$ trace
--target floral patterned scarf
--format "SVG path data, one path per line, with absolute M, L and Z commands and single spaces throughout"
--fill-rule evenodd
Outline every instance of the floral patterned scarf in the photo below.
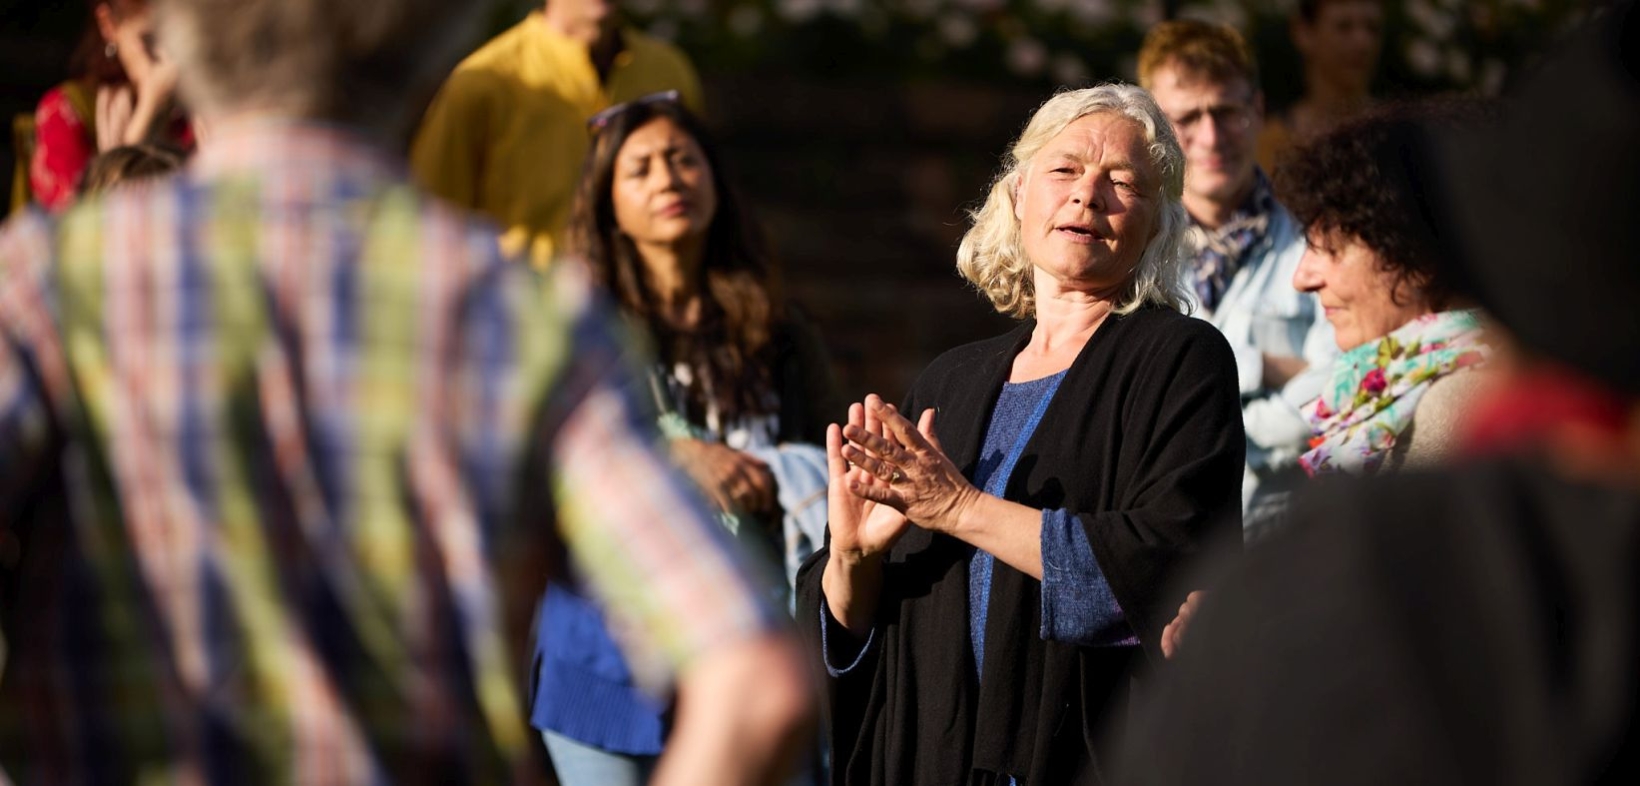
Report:
M 1311 440 L 1311 448 L 1299 461 L 1310 475 L 1338 472 L 1374 474 L 1412 421 L 1417 405 L 1434 380 L 1449 373 L 1484 362 L 1490 351 L 1481 341 L 1478 311 L 1457 310 L 1422 315 L 1386 336 L 1350 350 L 1338 358 L 1321 396 L 1302 410 L 1317 436 Z

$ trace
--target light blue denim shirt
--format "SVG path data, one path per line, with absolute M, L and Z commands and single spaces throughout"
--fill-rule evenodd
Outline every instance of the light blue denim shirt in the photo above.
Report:
M 1243 493 L 1244 525 L 1250 534 L 1284 506 L 1285 493 L 1304 478 L 1296 460 L 1306 448 L 1311 432 L 1298 407 L 1317 397 L 1338 352 L 1331 325 L 1326 321 L 1316 295 L 1295 290 L 1292 278 L 1307 247 L 1300 228 L 1289 212 L 1277 206 L 1265 236 L 1249 249 L 1217 309 L 1207 313 L 1191 293 L 1192 313 L 1219 328 L 1233 349 L 1237 363 L 1247 441 Z M 1263 386 L 1263 358 L 1265 354 L 1298 357 L 1307 361 L 1309 367 L 1278 390 Z

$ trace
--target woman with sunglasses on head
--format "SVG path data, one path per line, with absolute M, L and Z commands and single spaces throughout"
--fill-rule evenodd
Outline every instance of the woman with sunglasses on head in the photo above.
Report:
M 92 0 L 91 21 L 73 59 L 75 77 L 47 92 L 36 109 L 34 144 L 29 161 L 29 190 L 34 200 L 55 213 L 73 204 L 85 167 L 98 153 L 124 146 L 157 143 L 182 150 L 192 147 L 193 139 L 188 121 L 179 113 L 175 99 L 177 76 L 174 63 L 162 57 L 156 48 L 149 0 Z
M 821 443 L 835 394 L 828 363 L 814 330 L 781 302 L 771 257 L 754 223 L 726 180 L 716 148 L 701 123 L 668 92 L 611 108 L 590 120 L 592 139 L 566 235 L 568 251 L 584 260 L 635 325 L 651 339 L 657 359 L 648 381 L 674 457 L 742 540 L 793 542 L 791 517 L 801 500 L 813 502 L 815 548 L 823 536 L 825 467 Z M 564 785 L 643 783 L 666 735 L 665 707 L 637 692 L 597 610 L 571 584 L 550 583 L 539 621 L 537 685 L 531 712 Z M 787 554 L 793 569 L 801 554 Z

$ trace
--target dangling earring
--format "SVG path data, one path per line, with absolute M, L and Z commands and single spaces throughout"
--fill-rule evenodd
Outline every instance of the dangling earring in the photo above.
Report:
M 117 45 L 113 42 L 108 42 L 105 46 L 105 57 L 111 59 L 115 58 L 118 52 Z

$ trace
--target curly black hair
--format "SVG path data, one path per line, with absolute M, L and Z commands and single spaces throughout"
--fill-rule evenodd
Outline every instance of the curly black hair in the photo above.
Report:
M 1318 246 L 1342 238 L 1362 243 L 1377 255 L 1384 270 L 1394 275 L 1392 298 L 1400 304 L 1404 286 L 1423 295 L 1437 310 L 1449 307 L 1455 288 L 1438 262 L 1447 249 L 1430 179 L 1428 134 L 1431 129 L 1471 126 L 1489 113 L 1484 104 L 1468 99 L 1440 99 L 1388 105 L 1346 122 L 1290 152 L 1280 160 L 1276 174 L 1277 197 L 1299 223 L 1310 242 Z

